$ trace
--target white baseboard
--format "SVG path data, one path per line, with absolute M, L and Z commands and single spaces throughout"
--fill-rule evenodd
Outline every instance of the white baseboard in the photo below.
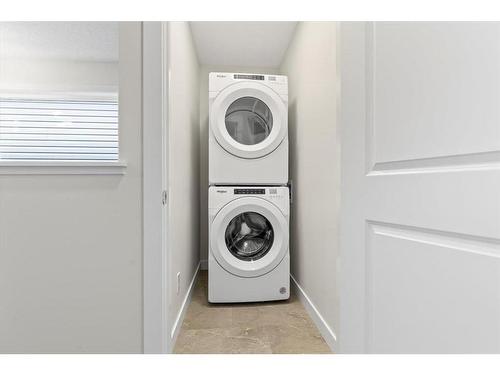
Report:
M 172 327 L 170 337 L 170 343 L 169 347 L 172 352 L 181 327 L 188 307 L 191 301 L 192 295 L 200 267 L 200 262 L 195 271 L 184 299 L 175 321 Z
M 203 270 L 208 270 L 208 260 L 206 259 L 202 260 L 200 260 L 200 269 Z
M 332 329 L 327 323 L 317 308 L 313 303 L 309 297 L 304 290 L 293 276 L 291 276 L 291 280 L 297 289 L 299 299 L 305 307 L 308 313 L 333 353 L 336 353 L 338 348 L 336 335 Z

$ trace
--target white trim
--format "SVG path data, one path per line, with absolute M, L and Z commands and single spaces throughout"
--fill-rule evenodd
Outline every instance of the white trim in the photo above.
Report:
M 166 345 L 166 353 L 171 353 L 173 350 L 173 344 L 169 332 L 171 325 L 172 317 L 170 311 L 173 284 L 169 281 L 173 270 L 171 269 L 172 259 L 172 255 L 170 249 L 170 224 L 171 219 L 170 200 L 170 148 L 170 111 L 171 107 L 170 86 L 171 81 L 170 60 L 170 22 L 161 22 L 161 33 L 162 37 L 161 50 L 161 59 L 162 63 L 161 67 L 162 93 L 161 91 L 162 103 L 162 132 L 161 136 L 162 148 L 162 192 L 166 192 L 166 200 L 167 202 L 162 211 L 162 238 L 163 260 L 166 267 L 163 273 L 162 283 L 163 291 L 163 308 L 165 312 L 164 317 L 164 333 Z
M 170 337 L 170 352 L 172 352 L 176 341 L 180 331 L 181 326 L 188 308 L 191 301 L 194 288 L 197 278 L 200 269 L 201 263 L 199 263 L 195 271 L 184 299 L 171 330 Z
M 104 86 L 102 87 L 93 87 L 93 91 L 87 91 L 83 90 L 77 91 L 46 89 L 40 89 L 38 88 L 34 89 L 29 87 L 16 90 L 5 90 L 0 88 L 0 96 L 21 99 L 31 99 L 70 100 L 119 100 L 118 92 L 119 88 L 118 86 L 114 87 Z
M 26 161 L 22 160 L 16 161 L 5 161 L 0 161 L 0 175 L 121 175 L 125 174 L 127 164 L 125 160 L 111 161 L 50 161 Z
M 290 275 L 291 279 L 293 283 L 296 287 L 298 292 L 298 297 L 306 309 L 308 313 L 323 337 L 329 346 L 333 353 L 337 353 L 337 338 L 335 333 L 331 327 L 328 324 L 310 298 L 304 290 L 292 275 Z
M 143 22 L 143 165 L 143 345 L 143 351 L 148 354 L 159 353 L 166 353 L 170 352 L 168 325 L 168 249 L 168 204 L 162 205 L 162 191 L 166 189 L 167 171 L 166 149 L 168 145 L 164 140 L 168 131 L 166 98 L 168 98 L 168 77 L 166 73 L 167 41 L 166 24 L 161 22 Z
M 208 261 L 207 259 L 204 259 L 200 260 L 200 270 L 208 270 Z

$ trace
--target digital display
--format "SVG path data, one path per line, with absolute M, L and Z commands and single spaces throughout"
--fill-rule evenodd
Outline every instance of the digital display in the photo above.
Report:
M 242 79 L 259 80 L 263 80 L 266 78 L 262 75 L 253 75 L 239 74 L 235 74 L 234 77 L 236 79 Z
M 265 194 L 265 189 L 248 189 L 242 188 L 244 189 L 238 188 L 240 189 L 234 189 L 234 194 L 238 195 L 243 194 L 250 194 L 248 195 L 257 194 Z

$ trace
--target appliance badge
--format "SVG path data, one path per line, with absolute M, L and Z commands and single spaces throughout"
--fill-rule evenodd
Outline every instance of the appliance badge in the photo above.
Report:
M 227 193 L 227 190 L 216 190 L 217 193 Z
M 223 74 L 217 74 L 216 77 L 220 78 L 224 78 L 227 76 Z

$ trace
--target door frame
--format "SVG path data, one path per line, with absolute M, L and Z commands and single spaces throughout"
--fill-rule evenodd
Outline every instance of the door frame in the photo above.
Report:
M 168 196 L 168 146 L 169 136 L 168 112 L 169 106 L 168 95 L 169 91 L 168 36 L 168 22 L 155 22 L 142 22 L 143 59 L 142 70 L 143 82 L 142 91 L 143 125 L 143 352 L 150 354 L 170 353 L 172 344 L 169 333 L 168 304 L 168 232 L 169 211 Z
M 365 237 L 352 235 L 353 219 L 353 213 L 356 209 L 356 202 L 353 202 L 347 194 L 352 187 L 350 183 L 353 169 L 351 165 L 352 161 L 348 159 L 346 150 L 350 147 L 361 147 L 360 145 L 347 143 L 350 139 L 365 142 L 363 137 L 350 136 L 356 129 L 349 128 L 346 123 L 345 118 L 352 108 L 346 108 L 346 100 L 343 100 L 349 87 L 355 87 L 356 93 L 349 92 L 353 95 L 359 95 L 358 110 L 360 114 L 358 118 L 363 119 L 365 115 L 365 89 L 363 85 L 359 87 L 354 82 L 347 82 L 344 70 L 346 66 L 364 74 L 365 64 L 365 33 L 368 22 L 343 22 L 339 27 L 337 43 L 338 53 L 337 61 L 339 69 L 338 75 L 341 82 L 337 103 L 338 107 L 337 120 L 341 128 L 342 143 L 341 162 L 341 204 L 339 242 L 339 253 L 340 265 L 337 279 L 339 287 L 339 335 L 338 348 L 340 353 L 365 353 L 365 327 L 364 302 L 363 298 L 365 291 L 365 257 L 363 253 L 352 251 L 361 247 Z M 357 62 L 355 67 L 350 66 L 345 62 L 350 59 Z M 365 157 L 364 151 L 358 155 L 361 159 Z M 358 80 L 363 84 L 364 75 Z

